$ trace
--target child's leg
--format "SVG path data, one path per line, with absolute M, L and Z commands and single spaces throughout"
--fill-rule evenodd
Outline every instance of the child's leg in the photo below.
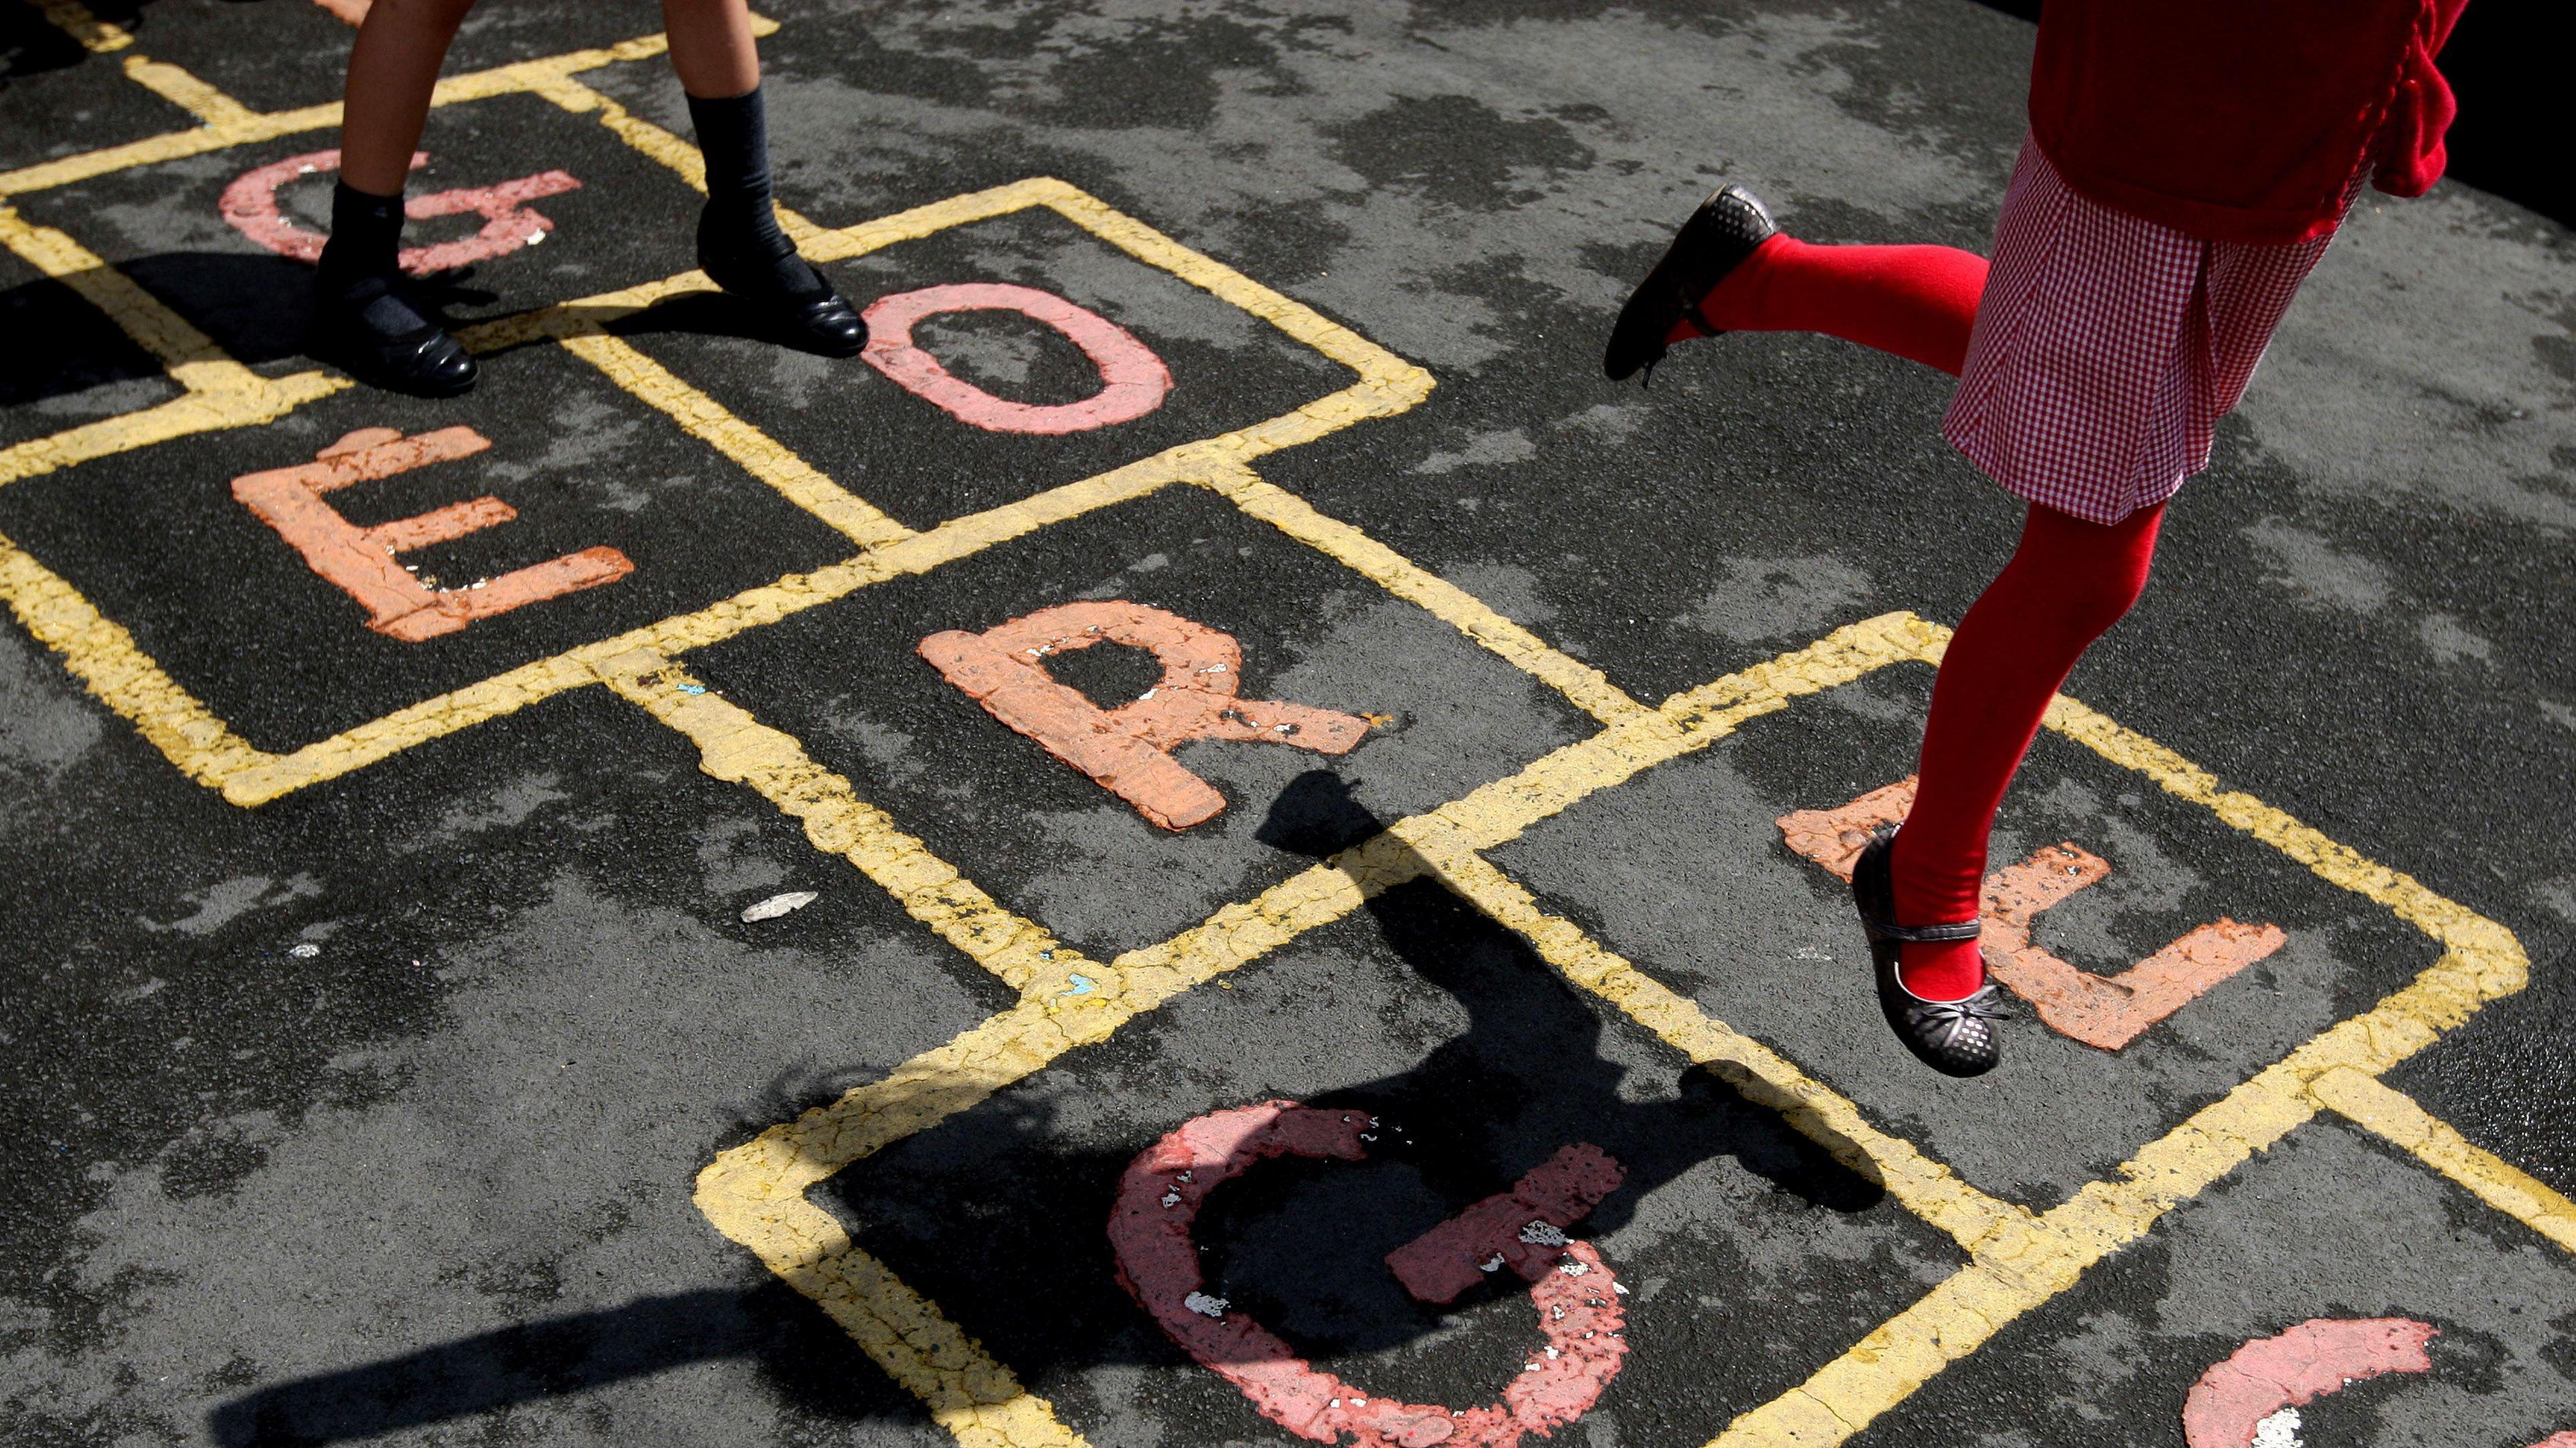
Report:
M 404 187 L 445 52 L 473 0 L 375 0 L 355 40 L 345 82 L 340 179 L 334 190 L 330 236 L 317 264 L 316 349 L 374 384 L 421 395 L 448 396 L 467 390 L 475 380 L 475 365 L 459 345 L 412 307 L 396 288 Z
M 707 201 L 699 223 L 697 248 L 700 265 L 721 288 L 758 308 L 769 326 L 804 347 L 830 355 L 851 356 L 863 347 L 867 332 L 858 315 L 797 252 L 776 221 L 758 60 L 746 0 L 663 0 L 672 61 L 680 77 L 705 164 Z
M 397 196 L 404 188 L 412 157 L 421 136 L 435 83 L 452 39 L 474 0 L 377 0 L 368 10 L 354 43 L 345 80 L 340 181 L 361 192 L 379 196 Z
M 1812 245 L 1783 234 L 1770 237 L 1703 299 L 1699 316 L 1709 327 L 1725 331 L 1806 331 L 1828 334 L 1902 356 L 1956 375 L 1960 372 L 1988 267 L 1987 259 L 1959 249 L 1932 245 Z M 1683 330 L 1672 341 L 1698 334 Z
M 1890 872 L 1899 924 L 1918 925 L 1974 919 L 1978 916 L 1989 832 L 2009 781 L 2038 730 L 2044 710 L 2082 652 L 2133 606 L 2148 576 L 2163 505 L 2157 503 L 2107 527 L 2032 504 L 2017 551 L 1960 623 L 1937 675 L 1920 763 L 1917 798 L 1898 835 Z M 1983 967 L 1976 941 L 1904 945 L 1899 975 L 1909 991 L 1930 1000 L 1961 1000 L 1983 985 Z

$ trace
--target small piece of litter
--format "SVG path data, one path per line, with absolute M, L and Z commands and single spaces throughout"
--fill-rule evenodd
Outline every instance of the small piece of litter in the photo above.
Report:
M 1160 1200 L 1160 1204 L 1167 1209 L 1176 1206 L 1181 1202 L 1180 1194 L 1176 1190 L 1169 1190 Z
M 778 894 L 747 907 L 740 913 L 740 918 L 745 924 L 779 917 L 806 906 L 818 898 L 817 891 L 798 891 Z
M 1558 1269 L 1561 1273 L 1570 1277 L 1578 1277 L 1586 1273 L 1590 1270 L 1587 1264 L 1580 1261 L 1570 1261 L 1560 1265 Z
M 681 683 L 674 686 L 679 693 L 692 696 L 704 695 L 707 691 L 705 685 L 694 683 Z
M 1212 1296 L 1203 1292 L 1193 1291 L 1184 1298 L 1184 1306 L 1192 1312 L 1211 1318 L 1222 1318 L 1230 1305 L 1228 1299 Z
M 318 956 L 321 950 L 320 945 L 309 942 L 297 944 L 289 949 L 287 953 L 292 957 L 309 959 Z
M 1613 1284 L 1613 1291 L 1620 1295 L 1629 1295 L 1629 1290 L 1625 1286 L 1614 1281 Z
M 1068 976 L 1069 988 L 1058 993 L 1059 997 L 1085 995 L 1096 989 L 1097 982 L 1090 977 L 1079 973 L 1075 973 Z
M 1480 1272 L 1491 1273 L 1498 1271 L 1505 1263 L 1505 1255 L 1497 1251 L 1491 1258 L 1478 1264 Z
M 1569 1239 L 1561 1229 L 1543 1220 L 1530 1222 L 1522 1228 L 1519 1234 L 1519 1240 L 1526 1244 L 1556 1248 L 1561 1248 L 1569 1245 Z
M 1543 1349 L 1544 1356 L 1552 1361 L 1562 1357 L 1561 1349 L 1551 1346 Z

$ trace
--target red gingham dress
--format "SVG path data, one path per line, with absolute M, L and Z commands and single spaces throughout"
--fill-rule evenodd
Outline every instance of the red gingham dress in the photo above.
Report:
M 2009 493 L 2106 526 L 2175 494 L 2186 477 L 2207 467 L 2216 422 L 2238 404 L 2278 323 L 2332 236 L 2273 246 L 2208 240 L 2089 201 L 2066 183 L 2033 141 L 2026 139 L 2003 200 L 1989 276 L 1979 304 L 1959 386 L 1942 422 L 1943 436 Z

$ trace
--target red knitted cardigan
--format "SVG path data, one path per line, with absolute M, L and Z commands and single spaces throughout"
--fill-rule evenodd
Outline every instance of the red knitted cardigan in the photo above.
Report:
M 2457 105 L 2434 60 L 2467 0 L 2044 0 L 2029 102 L 2032 135 L 2066 181 L 2095 201 L 2211 240 L 2294 243 L 2332 230 L 2355 172 L 2367 165 L 2377 189 L 2401 196 L 2418 196 L 2440 177 L 2446 162 L 2444 137 Z

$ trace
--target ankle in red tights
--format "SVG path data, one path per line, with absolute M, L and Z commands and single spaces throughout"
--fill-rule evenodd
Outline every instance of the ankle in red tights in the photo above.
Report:
M 1920 762 L 1917 796 L 1897 838 L 1890 871 L 1899 924 L 1919 925 L 1975 919 L 1979 913 L 1988 837 L 2005 790 L 2040 727 L 2042 715 L 2079 655 L 2132 607 L 2146 583 L 2162 512 L 2160 503 L 2106 527 L 2032 504 L 2012 559 L 1974 604 L 1952 638 L 1936 679 Z M 1976 941 L 1903 945 L 1900 977 L 1910 991 L 1928 1000 L 1960 1000 L 1983 985 L 1985 971 Z

